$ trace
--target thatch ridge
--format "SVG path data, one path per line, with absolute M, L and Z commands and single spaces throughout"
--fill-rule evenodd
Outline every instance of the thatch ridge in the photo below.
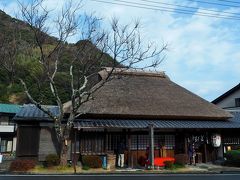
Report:
M 113 72 L 112 79 L 101 88 L 93 94 L 93 99 L 83 104 L 79 110 L 79 113 L 85 114 L 85 116 L 99 116 L 123 118 L 129 117 L 130 118 L 145 118 L 158 119 L 160 118 L 171 119 L 226 119 L 233 116 L 232 115 L 213 104 L 196 95 L 184 88 L 171 81 L 163 72 L 159 73 L 135 72 L 131 71 L 127 73 L 123 71 L 121 72 Z M 72 103 L 68 102 L 64 105 L 65 109 L 65 112 L 69 112 Z

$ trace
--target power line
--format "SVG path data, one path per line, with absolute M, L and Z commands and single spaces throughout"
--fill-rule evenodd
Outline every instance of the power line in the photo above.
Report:
M 214 2 L 209 2 L 198 0 L 188 0 L 186 1 L 196 2 L 204 4 L 216 5 L 219 6 L 232 7 L 240 8 L 240 6 L 227 4 L 216 3 Z
M 152 3 L 157 4 L 161 4 L 175 7 L 179 7 L 188 9 L 203 10 L 205 11 L 219 13 L 228 15 L 227 14 L 238 16 L 240 17 L 240 14 L 236 13 L 226 12 L 224 12 L 213 10 L 208 9 L 204 8 L 200 8 L 189 6 L 185 6 L 177 4 L 166 3 L 164 2 L 160 2 L 149 0 L 140 0 L 140 1 Z
M 177 11 L 190 13 L 194 13 L 194 14 L 198 13 L 198 15 L 208 15 L 213 16 L 211 15 L 222 17 L 235 18 L 239 19 L 237 18 L 240 18 L 240 17 L 232 16 L 227 16 L 216 14 L 209 13 L 205 12 L 198 12 L 191 10 L 180 9 L 163 6 L 158 6 L 146 4 L 144 3 L 130 2 L 123 0 L 114 0 L 112 1 L 122 2 L 124 3 L 137 5 L 144 6 L 148 6 L 156 8 L 164 8 L 164 9 Z
M 175 8 L 175 7 L 172 3 L 172 6 L 174 6 L 174 8 L 170 7 L 162 6 L 158 6 L 146 4 L 144 3 L 130 2 L 123 0 L 112 0 L 114 1 L 126 3 L 138 5 L 143 6 L 148 6 L 156 8 L 162 8 L 170 10 L 179 11 L 184 12 L 197 13 L 200 15 L 212 15 L 222 17 L 226 17 L 223 15 L 216 14 L 205 12 L 195 12 L 197 11 L 183 9 Z M 227 17 L 236 18 L 240 18 L 240 17 L 232 16 L 225 16 Z
M 216 1 L 228 2 L 229 3 L 240 4 L 239 2 L 227 0 L 218 0 Z
M 135 4 L 137 3 L 131 3 L 126 1 L 125 3 L 118 3 L 121 1 L 116 2 L 112 2 L 101 0 L 90 0 L 93 1 L 102 3 L 111 4 L 120 5 L 129 7 L 133 7 L 138 8 L 152 10 L 159 10 L 165 12 L 171 12 L 175 13 L 192 15 L 193 14 L 199 16 L 211 17 L 224 19 L 235 20 L 240 20 L 240 18 L 233 16 L 232 17 L 228 16 L 219 15 L 207 13 L 203 13 L 192 11 L 185 10 L 172 8 L 161 7 L 161 8 L 155 6 L 147 5 L 148 7 L 141 5 L 139 4 L 141 3 Z

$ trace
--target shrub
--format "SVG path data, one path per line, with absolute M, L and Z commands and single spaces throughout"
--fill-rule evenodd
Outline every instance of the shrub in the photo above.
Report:
M 176 169 L 183 168 L 185 167 L 185 164 L 179 163 L 176 163 L 172 166 Z
M 54 154 L 50 154 L 46 156 L 45 161 L 45 166 L 50 167 L 59 165 L 60 161 L 60 159 L 58 155 Z
M 227 159 L 225 163 L 227 165 L 240 167 L 240 151 L 238 150 L 231 150 L 233 151 L 228 151 L 226 154 L 226 159 Z
M 82 169 L 84 170 L 88 170 L 91 169 L 87 166 L 83 166 Z
M 18 160 L 14 160 L 11 164 L 10 167 L 10 171 L 27 171 L 34 168 L 36 166 L 36 162 L 35 160 L 27 159 L 16 159 Z
M 100 157 L 98 156 L 83 156 L 82 159 L 83 166 L 88 166 L 90 168 L 101 168 L 102 166 L 102 161 Z
M 164 161 L 165 167 L 167 169 L 173 169 L 174 166 L 174 162 L 172 161 Z

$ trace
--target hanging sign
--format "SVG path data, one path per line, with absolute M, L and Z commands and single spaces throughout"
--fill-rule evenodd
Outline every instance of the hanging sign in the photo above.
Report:
M 211 138 L 213 147 L 220 147 L 221 145 L 221 135 L 219 134 L 213 134 Z
M 207 142 L 207 137 L 204 135 L 193 135 L 187 138 L 188 143 L 192 142 L 193 143 L 202 143 Z

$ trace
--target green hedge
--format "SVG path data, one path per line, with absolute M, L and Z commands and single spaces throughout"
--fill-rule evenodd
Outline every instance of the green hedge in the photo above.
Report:
M 46 156 L 45 161 L 45 166 L 47 167 L 58 166 L 60 162 L 60 159 L 58 155 L 54 154 L 50 154 Z
M 165 167 L 165 169 L 173 169 L 174 167 L 174 162 L 172 161 L 164 161 Z
M 228 151 L 226 154 L 226 160 L 225 164 L 229 166 L 235 166 L 240 167 L 240 150 L 230 150 L 232 151 Z

